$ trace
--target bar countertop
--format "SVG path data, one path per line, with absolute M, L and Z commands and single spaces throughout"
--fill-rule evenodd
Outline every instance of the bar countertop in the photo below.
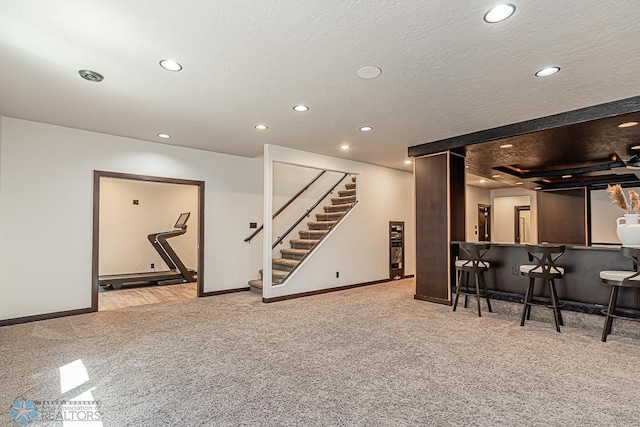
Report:
M 587 246 L 581 245 L 566 244 L 565 246 L 567 249 L 578 250 L 600 250 L 619 251 L 622 246 L 621 245 L 607 244 L 595 244 Z M 484 242 L 470 242 L 473 243 L 490 243 L 492 247 L 520 247 L 524 248 L 525 244 L 516 243 Z M 452 241 L 451 244 L 456 244 L 463 243 L 465 242 L 459 241 Z M 560 243 L 551 243 L 554 245 L 563 245 Z M 545 244 L 544 242 L 539 244 Z
M 566 251 L 557 261 L 557 265 L 565 268 L 565 274 L 563 278 L 556 281 L 559 297 L 563 301 L 589 305 L 594 312 L 607 305 L 610 294 L 610 286 L 602 284 L 600 277 L 600 271 L 611 270 L 631 271 L 635 270 L 631 259 L 623 256 L 620 252 L 621 246 L 611 245 L 596 245 L 590 246 L 566 245 Z M 483 259 L 489 262 L 491 267 L 486 274 L 487 289 L 496 293 L 516 295 L 522 295 L 526 290 L 528 278 L 519 274 L 520 265 L 533 263 L 525 249 L 525 244 L 501 243 L 491 243 L 491 248 Z M 623 308 L 640 309 L 640 295 L 632 289 L 621 289 L 619 296 L 619 307 Z M 453 255 L 457 256 L 458 251 L 457 247 L 460 242 L 451 242 Z M 541 284 L 536 284 L 536 292 L 541 290 L 545 296 L 547 289 L 541 289 Z

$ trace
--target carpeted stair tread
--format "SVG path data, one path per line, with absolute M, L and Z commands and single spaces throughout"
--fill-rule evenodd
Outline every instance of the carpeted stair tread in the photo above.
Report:
M 311 221 L 307 222 L 307 226 L 308 226 L 310 230 L 328 230 L 334 226 L 337 222 L 337 220 L 332 221 L 328 220 L 326 221 Z
M 309 253 L 309 249 L 307 249 L 284 248 L 280 250 L 280 252 L 283 257 L 283 258 L 295 260 L 299 260 L 305 256 Z
M 320 240 L 310 239 L 293 239 L 289 241 L 292 248 L 299 249 L 310 249 L 314 247 L 319 241 Z
M 335 205 L 327 205 L 323 207 L 326 213 L 333 212 L 344 212 L 350 209 L 352 205 L 350 204 L 337 204 Z
M 344 212 L 332 212 L 326 213 L 317 213 L 315 218 L 319 221 L 324 221 L 322 220 L 331 221 L 336 221 L 340 219 L 344 214 Z
M 289 271 L 285 271 L 272 269 L 272 280 L 280 279 L 284 279 L 289 273 Z M 260 269 L 259 272 L 262 277 L 263 274 L 263 269 Z
M 252 289 L 252 290 L 256 289 L 257 290 L 262 290 L 263 285 L 263 281 L 260 279 L 254 279 L 249 281 L 249 285 Z M 283 283 L 283 280 L 277 279 L 272 279 L 272 285 L 278 285 Z
M 275 258 L 273 259 L 272 260 L 272 265 L 274 269 L 285 271 L 291 271 L 294 267 L 298 265 L 300 261 L 298 260 L 283 258 Z
M 355 195 L 351 196 L 348 196 L 335 198 L 331 198 L 332 205 L 336 205 L 349 204 L 355 203 L 356 199 Z
M 325 236 L 325 235 L 329 233 L 330 230 L 299 230 L 299 235 L 301 239 L 314 239 L 318 240 Z
M 346 183 L 345 185 L 345 188 L 348 190 L 354 190 L 356 187 L 356 183 L 352 183 L 354 182 L 350 183 Z
M 338 193 L 340 197 L 351 196 L 355 196 L 356 194 L 356 190 L 354 189 L 350 189 L 348 190 L 339 190 Z
M 351 180 L 354 184 L 356 181 L 356 175 L 354 175 L 351 177 Z
M 248 282 L 250 287 L 262 289 L 263 281 L 260 279 L 253 279 Z

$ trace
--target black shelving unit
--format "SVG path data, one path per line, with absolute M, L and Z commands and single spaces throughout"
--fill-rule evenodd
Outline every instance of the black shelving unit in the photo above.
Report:
M 400 221 L 389 221 L 389 275 L 390 279 L 395 280 L 402 279 L 405 275 L 404 250 L 404 222 Z

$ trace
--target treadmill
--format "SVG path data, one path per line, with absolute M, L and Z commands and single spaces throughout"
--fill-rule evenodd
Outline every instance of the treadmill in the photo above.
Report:
M 145 284 L 163 285 L 196 282 L 196 270 L 187 269 L 173 249 L 167 241 L 167 239 L 185 234 L 187 230 L 186 223 L 191 213 L 181 213 L 175 225 L 173 230 L 150 234 L 146 237 L 170 269 L 166 271 L 136 273 L 109 275 L 99 276 L 99 284 L 102 288 L 110 286 L 114 289 L 119 289 L 124 285 Z

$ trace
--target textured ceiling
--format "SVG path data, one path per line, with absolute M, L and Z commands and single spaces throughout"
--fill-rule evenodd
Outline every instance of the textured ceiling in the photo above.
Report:
M 261 155 L 263 144 L 270 143 L 402 169 L 409 146 L 638 95 L 640 1 L 635 0 L 605 1 L 563 0 L 510 1 L 518 6 L 515 15 L 500 24 L 486 24 L 481 17 L 496 1 L 442 0 L 419 1 L 277 0 L 243 0 L 220 2 L 193 0 L 90 1 L 2 0 L 0 7 L 0 112 L 7 116 L 154 141 L 159 131 L 172 134 L 171 144 L 245 156 Z M 383 75 L 371 81 L 357 78 L 356 71 L 366 65 L 380 66 Z M 174 57 L 185 69 L 175 74 L 159 68 L 158 60 Z M 78 76 L 79 69 L 91 69 L 106 76 L 102 83 L 89 83 Z M 559 65 L 563 70 L 556 76 L 536 79 L 534 72 L 547 65 Z M 300 102 L 311 107 L 307 113 L 296 113 L 291 108 Z M 254 124 L 267 123 L 268 131 L 255 131 Z M 375 127 L 371 133 L 357 131 L 363 124 Z M 346 153 L 338 149 L 345 141 L 353 147 Z

